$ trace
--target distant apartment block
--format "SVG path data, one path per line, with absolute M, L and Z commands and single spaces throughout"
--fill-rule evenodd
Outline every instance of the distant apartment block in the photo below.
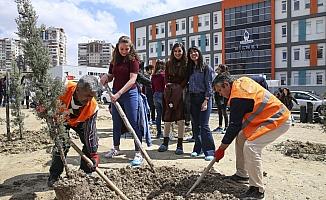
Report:
M 205 62 L 214 68 L 221 63 L 229 65 L 231 74 L 264 74 L 270 80 L 280 80 L 280 85 L 299 89 L 306 86 L 325 88 L 326 62 L 326 0 L 224 0 L 218 2 L 136 21 L 130 23 L 130 34 L 137 51 L 146 64 L 155 64 L 156 59 L 167 60 L 171 52 L 171 48 L 175 42 L 182 42 L 187 49 L 192 46 L 196 46 L 201 49 Z
M 66 53 L 66 45 L 67 39 L 64 30 L 61 28 L 49 27 L 43 32 L 41 36 L 44 46 L 48 48 L 49 53 L 51 61 L 50 65 L 53 67 L 56 66 L 61 65 L 65 65 L 67 60 Z
M 6 71 L 7 68 L 11 68 L 12 61 L 15 61 L 18 56 L 23 54 L 20 42 L 19 40 L 10 38 L 2 38 L 4 39 L 0 39 L 0 71 Z
M 86 43 L 79 43 L 78 46 L 78 65 L 80 66 L 99 67 L 108 68 L 111 60 L 112 59 L 112 55 L 114 48 L 112 44 L 111 43 L 107 43 L 104 41 L 96 40 Z

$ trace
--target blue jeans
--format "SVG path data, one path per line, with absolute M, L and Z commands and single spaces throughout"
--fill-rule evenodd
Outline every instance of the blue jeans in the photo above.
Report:
M 156 112 L 157 113 L 156 120 L 157 134 L 160 135 L 162 134 L 161 125 L 162 116 L 163 108 L 163 102 L 162 104 L 163 98 L 163 93 L 161 92 L 156 92 L 153 94 L 153 98 Z
M 139 127 L 137 120 L 138 110 L 138 90 L 136 87 L 135 89 L 131 89 L 123 94 L 122 94 L 118 100 L 118 102 L 124 111 L 126 115 L 126 116 L 137 135 L 139 140 L 142 141 L 142 134 Z M 121 130 L 123 121 L 122 120 L 115 106 L 112 106 L 112 110 L 113 130 L 113 142 L 114 146 L 119 146 L 120 144 Z M 139 147 L 135 144 L 135 150 L 138 151 Z M 117 91 L 113 91 L 114 95 Z
M 207 110 L 203 111 L 201 111 L 201 106 L 204 101 L 205 97 L 204 93 L 195 94 L 191 93 L 190 96 L 190 109 L 191 115 L 192 129 L 193 135 L 195 139 L 195 144 L 193 150 L 193 152 L 200 154 L 202 150 L 206 157 L 207 156 L 212 156 L 214 155 L 215 147 L 214 141 L 208 123 L 209 123 L 209 119 L 212 107 L 212 102 L 210 98 L 207 104 Z

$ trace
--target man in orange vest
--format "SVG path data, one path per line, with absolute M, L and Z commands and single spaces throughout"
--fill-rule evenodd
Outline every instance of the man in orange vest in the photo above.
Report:
M 228 99 L 228 104 L 230 107 L 230 123 L 218 149 L 216 150 L 215 155 L 216 161 L 222 160 L 225 150 L 232 142 L 236 137 L 236 173 L 230 178 L 238 182 L 249 182 L 249 189 L 244 193 L 240 195 L 240 199 L 264 199 L 264 187 L 262 181 L 263 175 L 261 153 L 263 148 L 274 141 L 288 130 L 291 124 L 290 111 L 273 95 L 267 90 L 253 80 L 247 77 L 242 77 L 236 80 L 233 79 L 228 72 L 220 73 L 214 80 L 213 83 L 215 90 Z
M 70 127 L 78 134 L 80 139 L 83 144 L 83 148 L 82 150 L 88 158 L 89 157 L 93 162 L 93 166 L 89 167 L 85 161 L 81 159 L 80 167 L 85 173 L 89 173 L 93 172 L 98 165 L 99 161 L 99 156 L 97 153 L 98 143 L 98 139 L 96 127 L 96 121 L 98 110 L 97 100 L 93 97 L 96 97 L 99 86 L 97 78 L 93 76 L 86 75 L 81 77 L 77 84 L 76 82 L 68 81 L 66 84 L 66 89 L 64 93 L 60 98 L 66 108 L 68 114 L 65 126 L 68 135 Z M 52 163 L 50 169 L 50 175 L 48 181 L 48 186 L 52 187 L 54 183 L 58 180 L 60 176 L 63 171 L 64 166 L 57 148 L 54 147 L 53 150 Z M 63 147 L 65 155 L 66 156 L 70 147 L 67 141 L 63 141 Z

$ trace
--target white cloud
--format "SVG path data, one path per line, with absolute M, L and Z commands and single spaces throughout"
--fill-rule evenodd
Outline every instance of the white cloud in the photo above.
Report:
M 119 36 L 127 33 L 119 33 L 115 17 L 109 13 L 104 11 L 98 11 L 95 13 L 91 13 L 84 9 L 79 8 L 76 4 L 68 1 L 54 0 L 50 1 L 40 0 L 34 0 L 32 3 L 38 16 L 38 24 L 45 24 L 46 26 L 50 26 L 63 28 L 67 36 L 67 64 L 77 65 L 77 57 L 78 43 L 96 39 L 105 40 L 114 44 Z M 14 19 L 18 16 L 16 8 L 16 4 L 12 1 L 8 2 L 0 1 L 0 7 L 2 8 L 6 7 L 5 11 L 0 10 L 0 38 L 7 37 L 18 37 L 13 33 L 17 31 Z

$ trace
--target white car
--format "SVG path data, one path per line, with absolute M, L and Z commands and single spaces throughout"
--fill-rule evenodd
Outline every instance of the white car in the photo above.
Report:
M 103 103 L 108 104 L 106 103 L 111 103 L 111 99 L 107 91 L 104 91 L 101 96 L 100 98 Z
M 295 103 L 293 103 L 293 110 L 300 110 L 300 106 L 302 105 L 307 106 L 307 102 L 311 102 L 313 104 L 313 108 L 314 112 L 317 112 L 323 115 L 325 114 L 326 108 L 326 101 L 320 97 L 316 95 L 306 91 L 291 91 L 293 97 L 298 101 L 299 105 L 298 105 Z

